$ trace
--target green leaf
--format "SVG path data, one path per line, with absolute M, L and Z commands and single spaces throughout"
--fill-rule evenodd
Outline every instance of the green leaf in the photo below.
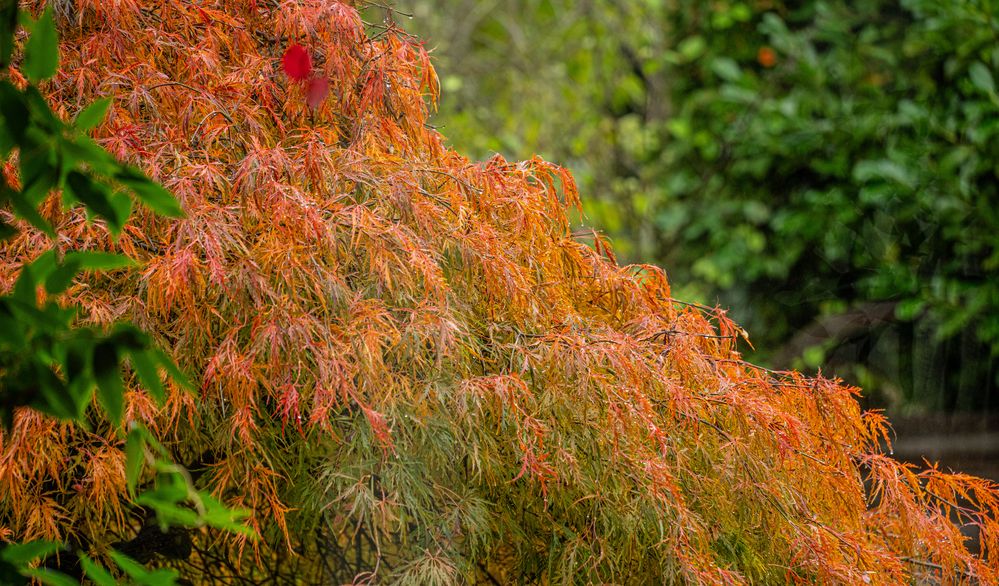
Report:
M 22 93 L 7 80 L 1 80 L 0 85 L 0 112 L 3 116 L 5 126 L 15 141 L 20 144 L 23 140 L 30 120 L 28 108 Z
M 34 578 L 43 584 L 50 586 L 79 586 L 79 582 L 63 573 L 47 568 L 38 568 L 25 571 L 27 575 Z
M 724 57 L 720 57 L 713 60 L 711 64 L 712 71 L 722 79 L 731 82 L 736 82 L 741 78 L 742 72 L 736 61 L 730 58 Z
M 108 223 L 109 227 L 114 234 L 119 233 L 127 218 L 120 218 L 118 211 L 111 203 L 109 188 L 101 183 L 78 171 L 71 171 L 67 177 L 66 184 L 72 195 L 82 202 L 92 211 L 104 218 Z
M 58 268 L 48 275 L 45 281 L 45 287 L 47 292 L 54 295 L 61 293 L 68 287 L 79 272 L 81 268 L 80 263 L 67 258 Z
M 185 477 L 177 472 L 177 466 L 168 460 L 157 460 L 155 463 L 158 469 L 157 482 L 154 489 L 143 494 L 154 501 L 170 504 L 178 504 L 188 500 L 190 488 L 186 481 Z
M 0 241 L 6 240 L 11 238 L 19 232 L 16 228 L 9 224 L 0 220 Z
M 138 263 L 126 255 L 97 251 L 77 251 L 66 254 L 66 262 L 71 261 L 78 262 L 82 270 L 108 270 L 131 267 L 137 266 Z
M 89 369 L 93 348 L 93 344 L 89 335 L 79 336 L 68 344 L 63 359 L 63 369 L 67 382 L 67 391 L 75 404 L 79 406 L 79 413 L 82 414 L 84 408 L 89 404 L 92 397 L 94 382 Z
M 175 471 L 175 465 L 170 462 L 172 456 L 161 443 L 157 441 L 155 437 L 148 433 L 145 434 L 146 446 L 156 452 L 162 460 L 154 460 L 153 464 L 158 472 L 165 472 L 172 475 Z
M 120 351 L 144 351 L 148 349 L 151 344 L 149 336 L 131 324 L 123 323 L 115 326 L 112 337 L 111 338 L 118 347 Z
M 28 586 L 30 583 L 29 579 L 19 572 L 22 569 L 0 559 L 0 576 L 3 576 L 6 582 L 4 582 L 5 586 Z
M 37 83 L 51 77 L 56 73 L 58 66 L 58 38 L 52 8 L 50 5 L 35 23 L 24 51 L 24 72 L 30 81 Z
M 7 347 L 4 349 L 17 348 L 22 348 L 27 344 L 24 329 L 26 324 L 21 320 L 12 316 L 7 313 L 7 307 L 6 299 L 0 298 L 0 345 Z
M 693 61 L 702 55 L 707 50 L 707 44 L 703 36 L 695 35 L 685 39 L 678 44 L 677 49 L 680 54 L 688 61 Z
M 0 559 L 16 565 L 26 565 L 38 559 L 44 558 L 61 550 L 63 546 L 56 542 L 42 540 L 30 541 L 32 542 L 11 544 L 6 546 L 0 550 Z
M 84 571 L 88 579 L 89 579 L 99 586 L 117 586 L 117 582 L 111 574 L 107 570 L 96 563 L 86 554 L 80 553 L 79 558 Z
M 66 127 L 61 119 L 52 111 L 46 98 L 35 85 L 29 85 L 24 90 L 24 94 L 26 101 L 28 107 L 33 116 L 31 121 L 53 134 L 61 131 Z
M 123 414 L 124 388 L 121 376 L 119 349 L 116 344 L 106 340 L 95 346 L 92 362 L 93 373 L 98 385 L 98 397 L 112 421 L 119 422 Z
M 81 132 L 86 132 L 92 129 L 101 123 L 104 119 L 111 104 L 111 98 L 102 98 L 92 103 L 77 114 L 73 125 Z
M 74 169 L 77 162 L 86 163 L 89 168 L 97 173 L 112 175 L 119 169 L 120 165 L 114 158 L 89 137 L 84 135 L 79 135 L 67 140 L 63 140 L 61 144 L 65 164 Z
M 11 133 L 8 129 L 5 121 L 0 115 L 0 158 L 6 160 L 9 156 L 11 152 L 17 145 Z
M 157 213 L 165 216 L 178 218 L 184 216 L 183 211 L 178 202 L 170 192 L 157 183 L 151 180 L 135 168 L 125 167 L 115 175 L 116 179 L 133 191 L 141 202 Z
M 897 305 L 895 313 L 897 318 L 901 320 L 912 320 L 918 317 L 923 311 L 927 304 L 925 299 L 919 298 L 910 298 L 902 301 Z
M 124 255 L 97 251 L 76 251 L 67 254 L 62 264 L 49 273 L 45 281 L 46 290 L 51 294 L 57 294 L 62 292 L 70 285 L 77 274 L 82 270 L 105 270 L 135 266 L 136 262 Z
M 36 303 L 36 294 L 35 290 L 38 284 L 35 274 L 29 265 L 21 270 L 15 283 L 13 291 L 13 298 L 29 306 L 35 307 Z
M 241 509 L 232 509 L 225 506 L 206 492 L 198 491 L 198 495 L 204 507 L 203 519 L 205 524 L 219 529 L 236 533 L 252 538 L 258 537 L 255 531 L 250 527 L 240 522 L 249 517 L 249 511 Z
M 184 389 L 190 392 L 197 392 L 197 387 L 192 383 L 178 366 L 174 363 L 172 359 L 161 350 L 157 349 L 151 349 L 150 352 L 160 366 L 164 368 L 169 376 L 180 386 Z
M 148 586 L 173 586 L 178 575 L 177 571 L 172 569 L 146 570 L 143 566 L 133 559 L 119 552 L 113 550 L 108 554 L 115 562 L 127 575 L 138 583 Z
M 56 233 L 49 223 L 39 214 L 35 206 L 29 202 L 27 200 L 22 193 L 11 191 L 9 194 L 9 198 L 17 215 L 28 222 L 33 226 L 52 238 L 56 238 Z
M 992 94 L 996 91 L 995 81 L 992 74 L 986 65 L 981 62 L 977 61 L 969 67 L 969 76 L 974 86 L 985 93 Z
M 916 184 L 917 179 L 914 173 L 908 168 L 894 161 L 883 159 L 878 160 L 864 160 L 857 162 L 853 169 L 853 177 L 856 181 L 863 182 L 880 180 L 888 182 L 895 182 L 912 189 Z
M 132 366 L 142 384 L 156 400 L 161 405 L 165 399 L 166 393 L 157 367 L 158 361 L 154 354 L 147 351 L 134 351 L 130 353 Z
M 135 504 L 149 508 L 154 511 L 160 527 L 164 529 L 171 527 L 188 527 L 195 528 L 202 527 L 204 523 L 198 513 L 191 509 L 163 499 L 156 498 L 155 494 L 148 492 L 136 497 Z
M 115 210 L 119 218 L 124 218 L 123 222 L 127 220 L 131 215 L 133 202 L 133 198 L 123 191 L 117 191 L 111 196 L 110 203 Z
M 148 572 L 139 582 L 145 586 L 173 586 L 177 584 L 176 580 L 180 576 L 177 570 L 169 568 L 164 568 Z
M 197 512 L 188 508 L 175 504 L 167 500 L 157 498 L 157 493 L 146 492 L 135 499 L 135 504 L 147 507 L 155 511 L 158 520 L 163 527 L 175 526 L 186 527 L 202 527 L 203 522 Z
M 109 555 L 123 571 L 130 577 L 136 579 L 145 576 L 146 571 L 138 562 L 126 555 L 117 551 L 112 550 Z
M 18 19 L 18 2 L 14 0 L 3 0 L 0 4 L 0 68 L 5 68 L 9 65 L 14 46 L 14 33 L 17 27 Z
M 78 399 L 62 381 L 50 370 L 44 364 L 38 363 L 33 373 L 33 379 L 39 396 L 31 405 L 39 410 L 64 420 L 76 419 L 83 412 L 83 406 L 79 403 Z
M 35 279 L 39 281 L 46 279 L 50 274 L 58 268 L 55 249 L 49 249 L 31 262 L 29 266 Z
M 807 348 L 802 352 L 802 359 L 805 365 L 811 368 L 817 368 L 821 366 L 825 360 L 826 354 L 825 348 L 821 345 L 815 345 Z
M 126 479 L 128 490 L 130 495 L 134 495 L 135 490 L 145 459 L 145 430 L 139 426 L 134 426 L 129 432 L 126 441 L 125 451 L 126 457 Z

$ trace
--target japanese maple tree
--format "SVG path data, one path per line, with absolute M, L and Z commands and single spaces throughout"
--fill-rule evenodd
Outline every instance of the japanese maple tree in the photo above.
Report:
M 112 547 L 145 553 L 144 562 L 178 567 L 189 580 L 349 581 L 434 583 L 523 582 L 900 584 L 923 578 L 948 583 L 996 583 L 999 492 L 986 480 L 899 464 L 886 454 L 891 434 L 882 416 L 859 409 L 855 390 L 829 380 L 761 369 L 741 360 L 736 341 L 746 334 L 719 310 L 676 301 L 661 268 L 619 265 L 600 235 L 572 233 L 566 212 L 580 201 L 567 171 L 543 160 L 470 162 L 426 122 L 439 90 L 425 47 L 390 21 L 365 23 L 354 5 L 329 0 L 81 1 L 60 3 L 61 73 L 41 87 L 66 119 L 99 97 L 114 99 L 94 138 L 110 152 L 142 169 L 175 193 L 186 215 L 176 221 L 138 209 L 116 239 L 105 224 L 50 198 L 42 214 L 57 230 L 59 251 L 123 252 L 144 266 L 79 276 L 67 290 L 67 299 L 85 308 L 80 321 L 99 328 L 127 320 L 149 332 L 200 385 L 199 397 L 169 387 L 163 408 L 136 384 L 126 393 L 125 418 L 140 422 L 165 444 L 198 484 L 232 507 L 252 511 L 249 523 L 264 539 L 202 531 L 164 537 L 128 499 L 123 435 L 96 403 L 87 413 L 88 430 L 24 409 L 0 440 L 0 537 L 67 540 L 99 557 Z M 20 267 L 52 247 L 44 235 L 25 226 L 0 248 L 0 291 L 11 287 Z M 969 550 L 960 525 L 978 529 L 978 553 Z M 12 161 L 4 169 L 9 183 L 18 180 Z

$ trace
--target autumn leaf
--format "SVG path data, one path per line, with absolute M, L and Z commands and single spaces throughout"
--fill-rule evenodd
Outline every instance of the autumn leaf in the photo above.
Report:
M 307 79 L 312 70 L 312 65 L 311 58 L 307 50 L 300 45 L 294 44 L 287 49 L 282 59 L 282 66 L 286 74 L 295 81 L 303 81 Z
M 329 83 L 327 79 L 322 77 L 315 77 L 309 80 L 306 92 L 306 101 L 309 107 L 314 110 L 319 107 L 329 92 Z

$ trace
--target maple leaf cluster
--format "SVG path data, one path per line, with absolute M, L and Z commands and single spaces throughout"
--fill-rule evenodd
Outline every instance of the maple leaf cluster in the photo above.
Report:
M 292 45 L 286 51 L 282 59 L 282 65 L 286 74 L 292 79 L 306 84 L 306 102 L 312 110 L 318 108 L 329 92 L 329 81 L 323 76 L 312 76 L 312 66 L 311 57 L 305 48 L 299 45 Z
M 194 534 L 190 558 L 172 561 L 194 580 L 222 579 L 218 572 L 259 579 L 270 572 L 305 582 L 355 579 L 436 582 L 798 583 L 899 584 L 928 577 L 944 582 L 996 583 L 999 494 L 986 480 L 901 465 L 883 453 L 890 433 L 880 414 L 861 412 L 854 389 L 829 380 L 758 368 L 742 360 L 735 343 L 744 333 L 719 310 L 675 300 L 661 268 L 619 265 L 602 236 L 572 233 L 567 211 L 580 205 L 570 173 L 541 159 L 469 161 L 426 123 L 439 87 L 425 47 L 390 22 L 365 23 L 357 6 L 329 0 L 151 2 L 79 0 L 61 22 L 62 72 L 43 90 L 66 118 L 97 97 L 114 97 L 107 120 L 93 135 L 110 152 L 141 167 L 177 195 L 187 217 L 174 221 L 139 210 L 116 241 L 103 224 L 49 200 L 42 210 L 61 235 L 57 248 L 115 251 L 138 259 L 143 268 L 84 275 L 67 292 L 90 324 L 109 325 L 126 318 L 151 333 L 201 385 L 196 397 L 174 388 L 162 409 L 136 384 L 127 393 L 126 417 L 145 424 L 204 487 L 232 506 L 249 509 L 260 542 L 234 535 Z M 24 410 L 0 443 L 0 535 L 13 539 L 73 539 L 98 553 L 135 535 L 143 516 L 127 505 L 121 435 L 94 406 L 86 430 Z M 0 289 L 10 288 L 21 264 L 46 250 L 46 237 L 27 228 L 0 248 Z M 977 527 L 981 552 L 968 551 L 960 524 Z

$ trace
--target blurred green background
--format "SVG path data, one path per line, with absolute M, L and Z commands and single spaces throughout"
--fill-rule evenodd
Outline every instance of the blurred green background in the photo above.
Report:
M 817 368 L 865 387 L 867 405 L 905 414 L 999 411 L 997 358 L 999 348 L 999 0 L 736 1 L 650 0 L 397 0 L 394 18 L 431 47 L 444 94 L 434 122 L 457 149 L 481 159 L 497 152 L 516 160 L 538 153 L 573 170 L 584 195 L 585 223 L 609 235 L 622 262 L 653 262 L 666 268 L 678 298 L 722 305 L 749 331 L 757 351 L 746 349 L 751 360 L 777 367 Z

